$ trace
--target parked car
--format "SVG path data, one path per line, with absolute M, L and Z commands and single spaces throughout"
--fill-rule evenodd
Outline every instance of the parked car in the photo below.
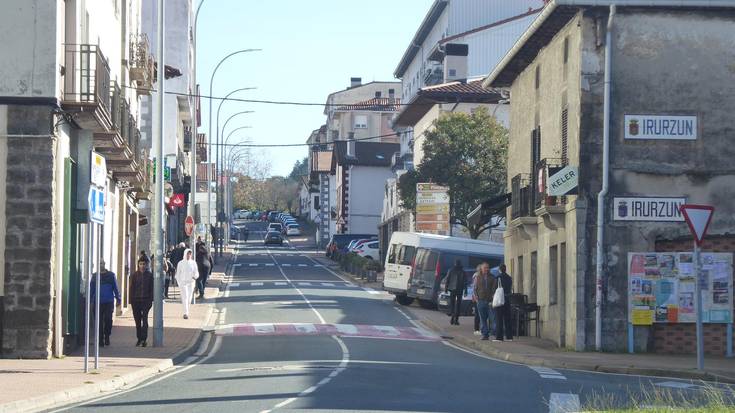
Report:
M 233 240 L 246 241 L 248 238 L 249 233 L 248 229 L 244 225 L 242 226 L 231 225 L 230 228 L 230 238 Z
M 269 222 L 276 222 L 277 211 L 270 211 L 268 214 L 267 218 Z
M 378 241 L 378 239 L 376 238 L 365 238 L 361 239 L 355 240 L 345 249 L 349 252 L 355 252 L 355 250 L 361 247 L 366 243 L 374 241 Z
M 383 289 L 395 295 L 398 303 L 404 305 L 410 305 L 417 297 L 421 306 L 434 307 L 438 301 L 439 285 L 448 270 L 454 263 L 454 259 L 458 258 L 463 262 L 463 266 L 473 271 L 475 266 L 486 259 L 493 267 L 503 261 L 503 245 L 501 244 L 455 237 L 407 232 L 394 232 L 389 243 L 384 266 L 385 270 L 384 274 Z
M 299 225 L 297 224 L 290 224 L 289 226 L 288 224 L 286 231 L 286 235 L 290 236 L 295 235 L 301 235 L 301 230 Z
M 270 223 L 268 226 L 267 230 L 268 232 L 273 231 L 275 231 L 279 233 L 282 231 L 283 227 L 283 225 L 279 223 Z
M 272 244 L 283 245 L 284 241 L 284 239 L 280 232 L 272 231 L 268 231 L 264 239 L 264 244 L 267 245 Z
M 358 255 L 368 259 L 380 259 L 379 241 L 374 240 L 365 242 L 353 248 L 353 252 Z
M 350 241 L 368 238 L 376 238 L 377 236 L 373 234 L 333 234 L 325 249 L 327 257 L 332 257 L 337 250 L 344 252 L 347 245 Z

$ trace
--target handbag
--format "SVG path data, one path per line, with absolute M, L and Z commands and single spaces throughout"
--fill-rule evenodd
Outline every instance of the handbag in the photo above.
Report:
M 505 303 L 504 294 L 504 290 L 500 281 L 500 279 L 498 279 L 498 287 L 495 292 L 493 297 L 492 306 L 493 308 L 497 308 L 503 306 Z

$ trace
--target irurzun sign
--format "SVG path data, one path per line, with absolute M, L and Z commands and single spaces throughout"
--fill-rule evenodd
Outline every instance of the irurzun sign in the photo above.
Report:
M 633 140 L 640 139 L 679 140 L 696 140 L 698 137 L 698 120 L 697 116 L 664 115 L 625 115 L 625 139 L 629 139 Z
M 683 222 L 684 218 L 680 210 L 680 206 L 686 203 L 686 198 L 636 197 L 615 197 L 613 201 L 614 220 L 619 221 L 648 221 L 671 222 Z

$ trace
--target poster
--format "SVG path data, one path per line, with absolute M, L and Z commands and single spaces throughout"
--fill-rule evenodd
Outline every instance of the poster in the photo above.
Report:
M 695 279 L 696 272 L 692 252 L 670 253 L 629 253 L 628 262 L 629 294 L 629 321 L 635 325 L 650 325 L 654 323 L 689 323 L 696 322 L 696 303 L 695 299 L 696 283 L 700 284 L 702 295 L 703 321 L 711 323 L 732 323 L 733 305 L 733 255 L 729 253 L 701 253 L 699 279 Z

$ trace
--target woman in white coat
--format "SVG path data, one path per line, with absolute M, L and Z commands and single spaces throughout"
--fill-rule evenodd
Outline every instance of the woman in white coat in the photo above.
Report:
M 178 285 L 181 291 L 181 298 L 184 311 L 183 318 L 188 320 L 190 303 L 191 303 L 196 284 L 196 280 L 199 276 L 196 262 L 193 258 L 192 250 L 187 248 L 184 252 L 184 257 L 177 265 L 175 277 Z

